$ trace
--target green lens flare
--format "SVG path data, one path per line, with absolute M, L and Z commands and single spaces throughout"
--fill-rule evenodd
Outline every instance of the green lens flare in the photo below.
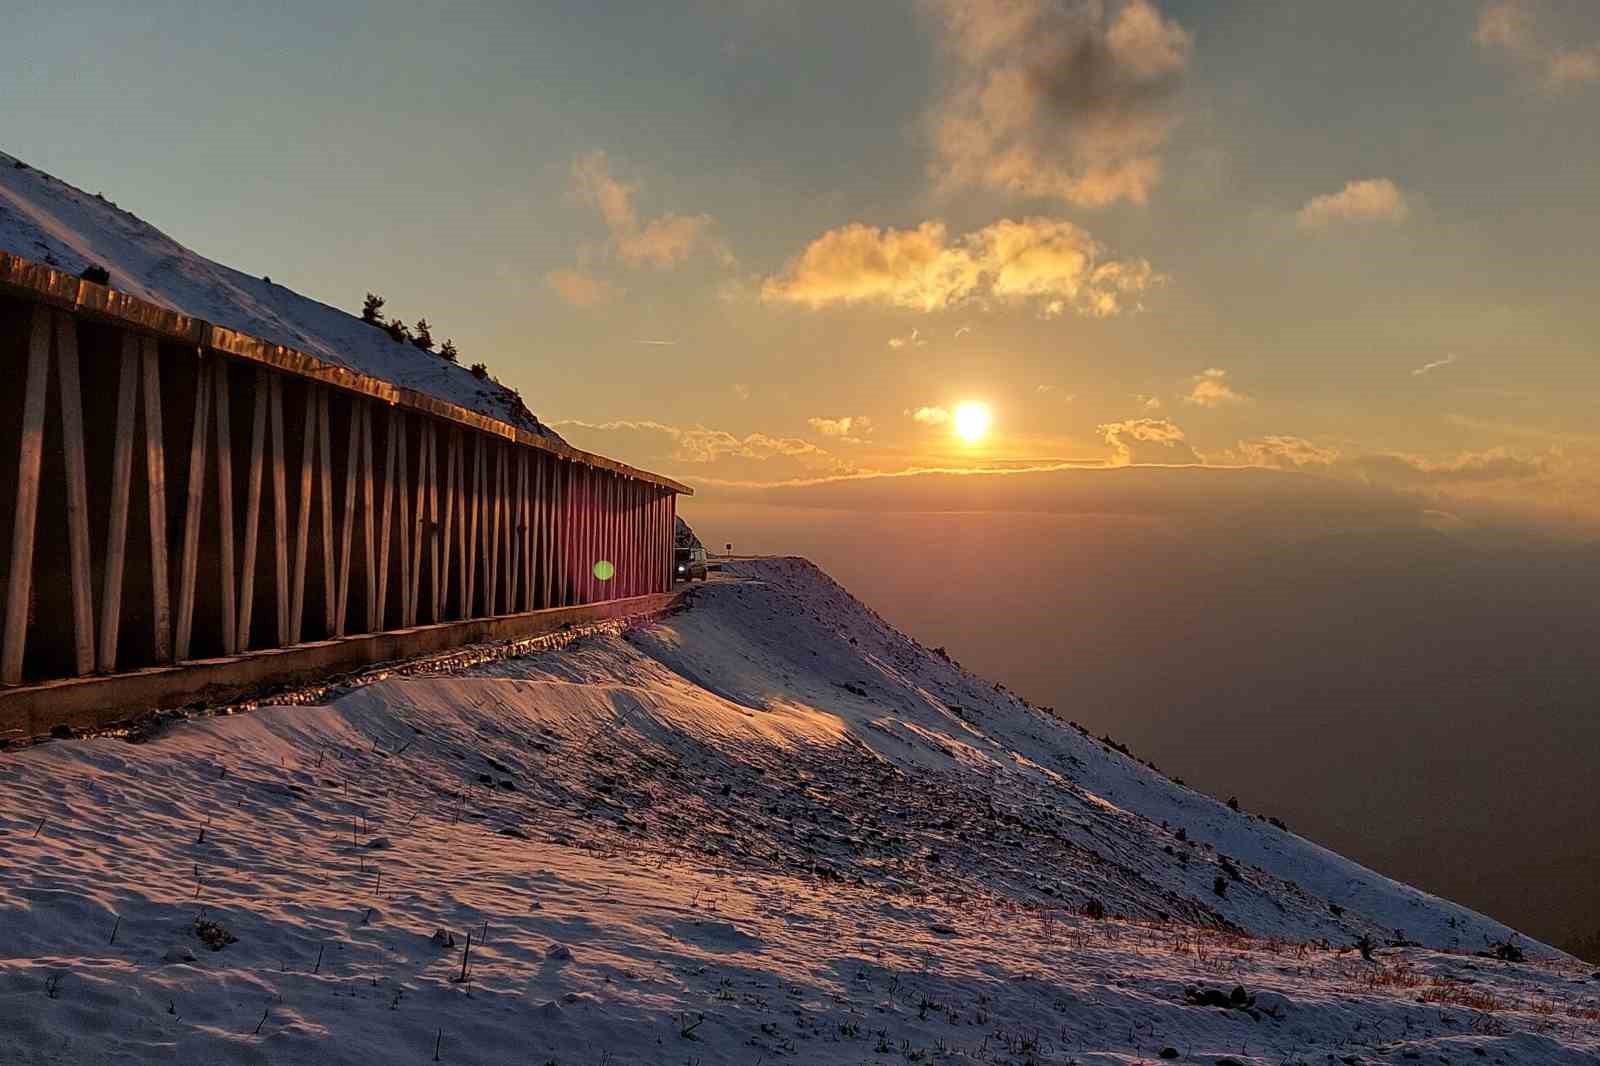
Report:
M 594 576 L 599 580 L 603 582 L 611 580 L 615 575 L 615 566 L 609 561 L 602 559 L 594 564 L 593 569 Z

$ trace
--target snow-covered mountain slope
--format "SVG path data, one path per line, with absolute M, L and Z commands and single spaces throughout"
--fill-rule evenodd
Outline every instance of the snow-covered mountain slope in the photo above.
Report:
M 355 316 L 258 277 L 251 276 L 198 255 L 129 212 L 0 152 L 0 249 L 77 275 L 93 264 L 109 271 L 111 288 L 206 321 L 304 351 L 324 360 L 400 386 L 415 389 L 558 440 L 559 436 L 536 420 L 513 391 L 474 376 L 467 368 L 399 341 Z
M 1473 953 L 1514 934 L 1485 917 L 1388 880 L 1271 825 L 1186 789 L 898 634 L 803 560 L 748 560 L 693 592 L 688 607 L 654 623 L 448 676 L 387 679 L 321 706 L 276 708 L 179 724 L 143 746 L 110 739 L 67 741 L 0 755 L 0 1063 L 365 1063 L 437 1062 L 564 1064 L 1149 1063 L 1166 1057 L 1211 1064 L 1403 1062 L 1590 1063 L 1600 1054 L 1600 977 L 1545 946 L 1517 938 L 1526 962 Z
M 1181 899 L 1211 919 L 1262 934 L 1349 941 L 1368 931 L 1378 939 L 1408 939 L 1450 950 L 1477 950 L 1515 935 L 1506 925 L 1372 872 L 1282 828 L 1185 787 L 1122 752 L 959 667 L 893 628 L 804 560 L 760 560 L 728 567 L 752 580 L 707 588 L 697 609 L 674 624 L 688 639 L 649 649 L 665 666 L 744 707 L 815 707 L 837 717 L 851 737 L 894 764 L 987 783 L 995 796 L 1010 795 L 1024 831 L 1061 837 L 1087 883 L 1074 886 L 1054 863 L 1039 871 L 1038 888 L 1058 887 L 1057 900 L 1080 904 L 1087 896 L 1115 894 L 1121 877 L 1129 914 L 1153 918 L 1163 899 Z M 1219 873 L 1230 883 L 1225 897 L 1217 897 L 1213 885 Z M 1249 875 L 1237 880 L 1225 869 L 1230 864 Z

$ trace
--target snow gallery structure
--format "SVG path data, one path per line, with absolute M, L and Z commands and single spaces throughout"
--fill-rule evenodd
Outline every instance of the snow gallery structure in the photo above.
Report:
M 0 253 L 0 360 L 10 387 L 0 394 L 0 566 L 4 567 L 3 649 L 0 653 L 0 735 L 110 722 L 136 711 L 486 639 L 531 635 L 568 622 L 654 610 L 670 595 L 676 496 L 689 488 L 439 398 L 131 296 L 11 254 Z

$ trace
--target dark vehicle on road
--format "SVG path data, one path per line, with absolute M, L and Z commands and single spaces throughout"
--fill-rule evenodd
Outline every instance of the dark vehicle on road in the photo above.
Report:
M 685 548 L 680 547 L 675 549 L 675 580 L 683 581 L 698 580 L 706 581 L 708 572 L 706 550 L 702 547 Z

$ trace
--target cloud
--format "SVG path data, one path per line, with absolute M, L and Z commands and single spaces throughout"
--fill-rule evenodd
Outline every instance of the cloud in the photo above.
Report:
M 925 347 L 929 341 L 921 335 L 919 329 L 913 328 L 908 335 L 893 337 L 888 342 L 888 346 L 893 349 L 899 349 L 907 347 L 920 348 Z
M 1549 456 L 1519 457 L 1502 448 L 1493 448 L 1484 451 L 1466 452 L 1445 460 L 1433 460 L 1405 453 L 1375 453 L 1354 457 L 1348 461 L 1352 470 L 1376 482 L 1401 487 L 1452 485 L 1529 480 L 1541 477 L 1552 471 L 1552 462 Z
M 827 448 L 808 439 L 768 432 L 735 432 L 703 424 L 681 425 L 651 419 L 567 420 L 553 424 L 576 447 L 589 449 L 646 469 L 662 472 L 699 486 L 720 483 L 768 484 L 801 479 L 838 476 L 863 470 L 863 465 L 832 450 L 832 437 Z M 852 446 L 851 456 L 863 455 Z
M 1441 460 L 1396 451 L 1346 452 L 1291 435 L 1277 435 L 1239 441 L 1232 455 L 1248 465 L 1278 469 L 1328 473 L 1397 489 L 1419 489 L 1443 486 L 1525 481 L 1540 478 L 1555 471 L 1554 455 L 1519 456 L 1502 447 L 1464 452 Z
M 1056 384 L 1037 384 L 1034 391 L 1041 395 L 1048 395 L 1064 403 L 1070 403 L 1076 400 L 1077 396 L 1073 393 L 1062 392 Z
M 963 336 L 971 333 L 973 328 L 969 325 L 964 325 L 955 329 L 953 336 L 954 339 L 959 339 Z
M 1166 419 L 1141 418 L 1099 425 L 1098 429 L 1105 441 L 1113 450 L 1114 465 L 1150 465 L 1203 464 L 1203 458 L 1186 440 L 1185 434 L 1177 425 Z
M 847 416 L 839 418 L 812 417 L 807 421 L 812 430 L 820 435 L 835 438 L 845 443 L 862 443 L 862 438 L 872 432 L 871 419 L 865 416 Z
M 607 302 L 621 291 L 608 282 L 576 269 L 559 269 L 548 272 L 545 276 L 546 284 L 572 306 L 582 308 L 594 307 Z
M 701 214 L 695 216 L 667 215 L 647 222 L 634 234 L 613 234 L 618 254 L 624 261 L 634 265 L 642 263 L 659 268 L 669 267 L 685 259 L 703 242 L 712 222 L 710 215 Z
M 754 432 L 743 436 L 702 426 L 682 427 L 649 420 L 614 420 L 600 423 L 568 418 L 550 424 L 563 430 L 573 429 L 604 433 L 626 432 L 653 436 L 666 443 L 665 457 L 680 463 L 708 464 L 727 458 L 763 460 L 780 457 L 810 459 L 818 467 L 831 468 L 840 465 L 830 453 L 808 441 Z
M 1148 410 L 1157 410 L 1161 409 L 1163 405 L 1162 401 L 1158 396 L 1141 394 L 1137 394 L 1134 398 L 1141 408 Z
M 669 213 L 641 221 L 635 203 L 638 187 L 621 181 L 612 174 L 609 156 L 603 151 L 595 151 L 576 158 L 571 169 L 572 186 L 579 198 L 597 211 L 610 231 L 610 248 L 620 260 L 631 266 L 645 265 L 661 269 L 672 267 L 700 249 L 707 249 L 728 264 L 732 262 L 731 252 L 711 234 L 715 222 L 709 214 L 685 215 Z
M 976 268 L 971 255 L 948 244 L 944 223 L 926 222 L 914 230 L 879 229 L 856 223 L 829 231 L 813 241 L 782 273 L 766 279 L 761 290 L 764 301 L 789 302 L 817 308 L 839 303 L 876 302 L 931 311 L 969 297 L 977 286 Z
M 1243 535 L 1318 532 L 1374 526 L 1389 528 L 1418 512 L 1417 502 L 1380 487 L 1264 469 L 1157 465 L 1086 468 L 1068 463 L 1016 469 L 919 469 L 891 472 L 869 472 L 765 484 L 717 485 L 716 497 L 745 513 L 749 503 L 860 512 L 875 525 L 895 513 L 960 515 L 965 519 L 1006 512 L 1082 515 L 1119 524 L 1130 517 L 1187 534 L 1203 528 L 1218 531 L 1224 544 L 1236 544 Z M 790 544 L 819 528 L 819 521 L 799 516 L 778 543 Z M 694 506 L 709 506 L 713 494 L 708 490 Z M 1060 537 L 1059 529 L 1049 526 L 1047 537 Z
M 1051 197 L 1082 206 L 1102 206 L 1125 200 L 1143 204 L 1161 176 L 1160 151 L 1178 120 L 1176 98 L 1193 47 L 1189 33 L 1146 0 L 928 0 L 938 20 L 944 52 L 952 67 L 949 88 L 931 113 L 937 175 L 945 186 L 977 185 L 1033 197 Z
M 1550 56 L 1546 68 L 1546 83 L 1552 90 L 1558 92 L 1570 87 L 1584 85 L 1600 81 L 1600 43 L 1577 49 L 1560 49 Z
M 751 391 L 748 385 L 740 383 L 734 383 L 731 387 L 736 397 L 742 401 L 746 401 L 750 399 Z
M 764 280 L 762 300 L 812 308 L 867 303 L 935 312 L 972 304 L 1033 304 L 1048 318 L 1070 309 L 1101 318 L 1138 306 L 1137 295 L 1163 280 L 1145 260 L 1104 260 L 1105 248 L 1071 222 L 1034 217 L 1015 222 L 1007 218 L 952 240 L 943 222 L 928 221 L 913 229 L 877 228 L 856 222 L 827 232 L 810 243 L 783 271 Z
M 1337 450 L 1316 445 L 1303 438 L 1290 435 L 1271 435 L 1251 440 L 1240 440 L 1235 450 L 1246 465 L 1289 470 L 1312 470 L 1329 468 L 1339 460 L 1340 454 Z
M 1552 90 L 1559 91 L 1574 85 L 1587 85 L 1591 82 L 1600 82 L 1600 45 L 1590 45 L 1585 48 L 1572 48 L 1558 51 L 1552 56 L 1546 70 L 1546 80 Z
M 1423 365 L 1412 370 L 1411 375 L 1419 377 L 1427 375 L 1436 370 L 1448 367 L 1459 361 L 1459 357 L 1453 352 L 1441 359 L 1428 362 Z
M 705 492 L 695 503 L 759 501 L 790 506 L 862 510 L 875 522 L 888 511 L 973 515 L 1004 510 L 1074 513 L 1100 518 L 1154 520 L 1165 514 L 1182 522 L 1182 530 L 1205 523 L 1225 537 L 1219 546 L 1268 529 L 1290 534 L 1390 530 L 1421 517 L 1424 528 L 1439 529 L 1442 522 L 1474 527 L 1497 539 L 1514 526 L 1537 528 L 1564 538 L 1574 532 L 1574 508 L 1587 505 L 1593 480 L 1576 480 L 1564 457 L 1553 453 L 1531 459 L 1492 449 L 1438 460 L 1409 455 L 1370 465 L 1367 471 L 1341 457 L 1325 467 L 1321 462 L 1334 450 L 1292 437 L 1260 438 L 1266 461 L 1249 465 L 1230 449 L 1224 465 L 1173 462 L 1173 452 L 1157 448 L 1149 458 L 1119 465 L 1048 458 L 1008 466 L 859 468 L 847 473 L 804 475 L 782 481 L 694 478 Z M 1600 511 L 1587 508 L 1585 529 L 1600 521 Z M 814 532 L 815 526 L 802 518 L 799 531 Z
M 1600 81 L 1600 42 L 1574 46 L 1569 43 L 1575 27 L 1561 27 L 1553 31 L 1547 30 L 1541 17 L 1545 6 L 1530 0 L 1494 0 L 1480 8 L 1474 39 L 1481 48 L 1507 58 L 1528 75 L 1546 92 L 1554 95 Z
M 1236 391 L 1226 381 L 1227 371 L 1219 368 L 1208 368 L 1193 378 L 1190 393 L 1182 398 L 1185 404 L 1210 408 L 1253 403 L 1253 397 Z
M 1404 194 L 1391 178 L 1349 181 L 1339 193 L 1316 196 L 1302 207 L 1296 217 L 1300 228 L 1311 231 L 1324 230 L 1336 223 L 1403 222 L 1409 215 L 1410 209 Z
M 927 425 L 940 425 L 948 423 L 952 417 L 951 413 L 945 408 L 940 406 L 923 406 L 913 410 L 907 409 L 906 413 L 915 423 Z
M 1534 14 L 1522 0 L 1497 0 L 1482 6 L 1474 36 L 1475 42 L 1484 48 L 1496 48 L 1519 54 L 1534 51 Z

